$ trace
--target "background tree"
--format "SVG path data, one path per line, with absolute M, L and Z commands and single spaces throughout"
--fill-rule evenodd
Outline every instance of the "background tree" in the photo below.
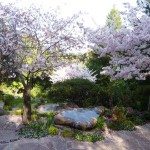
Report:
M 137 8 L 133 8 L 129 5 L 126 5 L 127 9 L 126 13 L 124 13 L 124 16 L 126 20 L 123 22 L 125 23 L 119 30 L 115 30 L 106 26 L 95 31 L 91 32 L 91 34 L 89 34 L 89 40 L 93 43 L 95 44 L 94 49 L 96 53 L 97 54 L 101 57 L 108 56 L 110 59 L 108 66 L 103 68 L 104 71 L 100 73 L 103 74 L 111 76 L 111 79 L 123 79 L 127 80 L 133 78 L 137 80 L 144 80 L 149 77 L 150 63 L 150 29 L 149 31 L 150 25 L 150 17 L 146 14 L 140 14 L 143 16 L 138 16 L 139 10 L 135 9 Z
M 101 73 L 103 67 L 107 66 L 109 63 L 109 58 L 108 56 L 100 57 L 99 58 L 99 54 L 98 54 L 93 51 L 89 51 L 91 52 L 87 53 L 85 58 L 86 62 L 85 62 L 87 66 L 90 70 L 93 70 L 95 75 L 96 75 L 97 79 L 96 83 L 101 84 L 107 86 L 105 85 L 109 83 L 109 78 L 107 76 L 103 75 L 100 74 L 100 71 Z M 120 13 L 115 7 L 113 7 L 107 17 L 106 24 L 107 27 L 116 29 L 120 29 L 122 24 Z
M 13 7 L 9 5 L 5 6 L 0 5 L 1 15 L 0 20 L 3 20 L 5 27 L 0 31 L 6 31 L 1 33 L 1 53 L 3 57 L 5 55 L 14 61 L 12 65 L 15 67 L 10 74 L 16 76 L 23 85 L 23 100 L 24 104 L 23 113 L 23 122 L 26 123 L 31 120 L 31 101 L 30 92 L 33 86 L 33 79 L 37 77 L 44 78 L 45 76 L 49 76 L 54 68 L 63 65 L 67 63 L 65 59 L 61 55 L 68 50 L 74 50 L 83 47 L 84 43 L 84 37 L 83 39 L 81 28 L 79 28 L 75 20 L 76 20 L 77 16 L 73 16 L 72 18 L 62 19 L 64 18 L 59 18 L 58 14 L 53 10 L 47 12 L 43 12 L 39 9 L 35 8 L 31 8 L 28 10 L 23 11 Z M 1 64 L 5 61 L 7 61 L 7 65 L 4 66 L 6 71 L 8 66 L 9 67 L 10 61 L 3 59 Z
M 138 12 L 134 9 L 129 7 L 129 11 L 127 12 L 128 20 L 131 21 L 127 23 L 131 25 L 122 27 L 119 31 L 114 30 L 107 27 L 106 27 L 102 29 L 98 29 L 96 32 L 92 33 L 90 38 L 93 43 L 95 43 L 95 46 L 97 50 L 98 48 L 98 53 L 100 56 L 104 56 L 108 55 L 111 59 L 109 62 L 110 66 L 103 68 L 105 71 L 104 73 L 111 76 L 113 80 L 114 79 L 121 78 L 128 79 L 135 78 L 141 80 L 145 79 L 145 77 L 149 74 L 150 66 L 150 58 L 149 60 L 150 54 L 150 49 L 149 51 L 150 45 L 150 29 L 149 31 L 150 25 L 150 17 L 145 14 L 143 14 L 139 19 L 137 15 Z M 96 37 L 92 38 L 92 36 L 93 35 Z

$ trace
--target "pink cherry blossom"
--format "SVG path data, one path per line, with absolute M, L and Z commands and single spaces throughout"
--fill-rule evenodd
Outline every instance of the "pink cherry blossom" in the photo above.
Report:
M 95 31 L 89 31 L 88 38 L 91 43 L 94 43 L 94 47 L 92 47 L 101 57 L 106 56 L 106 55 L 110 57 L 109 67 L 104 67 L 102 72 L 100 73 L 104 74 L 109 75 L 114 79 L 122 78 L 127 79 L 135 78 L 139 80 L 144 80 L 148 74 L 149 76 L 150 74 L 150 16 L 147 15 L 141 12 L 140 9 L 134 8 L 128 5 L 127 7 L 127 11 L 123 13 L 125 18 L 124 23 L 121 29 L 115 30 L 112 28 L 106 26 L 102 28 L 100 28 Z

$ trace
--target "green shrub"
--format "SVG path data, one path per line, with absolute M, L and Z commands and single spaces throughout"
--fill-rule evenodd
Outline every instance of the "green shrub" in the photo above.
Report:
M 54 116 L 49 116 L 48 118 L 47 116 L 47 121 L 46 125 L 49 126 L 53 124 L 54 124 Z
M 5 94 L 3 95 L 4 99 L 3 97 L 4 104 L 4 108 L 7 110 L 11 110 L 14 106 L 15 107 L 21 108 L 23 105 L 23 101 L 21 97 L 15 97 L 11 95 L 7 94 Z
M 143 125 L 144 123 L 144 119 L 143 121 L 142 117 L 135 115 L 129 115 L 131 116 L 127 118 L 131 121 L 133 121 L 131 122 L 135 125 Z
M 126 120 L 127 112 L 125 108 L 123 107 L 119 107 L 115 106 L 112 111 L 113 119 L 114 120 L 120 122 L 124 122 L 122 121 Z
M 147 122 L 148 121 L 150 121 L 150 112 L 147 112 L 142 115 L 142 119 Z
M 53 135 L 57 132 L 54 126 L 53 127 L 54 121 L 54 117 L 55 113 L 49 113 L 39 114 L 35 111 L 33 111 L 32 116 L 32 120 L 33 120 L 32 122 L 28 124 L 19 131 L 19 134 L 24 137 L 27 138 L 39 138 L 45 136 L 49 134 Z
M 96 127 L 100 129 L 103 129 L 105 124 L 105 120 L 103 116 L 102 117 L 98 117 Z
M 11 106 L 8 106 L 4 105 L 3 109 L 6 111 L 11 111 L 12 110 Z
M 103 115 L 110 118 L 111 116 L 112 118 L 112 111 L 109 109 L 105 109 L 103 113 Z
M 73 131 L 66 129 L 64 129 L 61 133 L 62 136 L 64 137 L 68 137 L 69 138 L 74 137 L 74 133 L 75 134 Z
M 53 99 L 58 102 L 72 102 L 80 106 L 85 107 L 97 105 L 99 103 L 100 103 L 102 97 L 104 97 L 102 93 L 104 92 L 104 90 L 94 83 L 86 79 L 75 78 L 77 79 L 72 79 L 64 81 L 65 82 L 60 82 L 53 85 L 52 86 L 49 92 L 49 99 Z
M 48 133 L 51 135 L 58 135 L 59 131 L 58 128 L 54 127 L 55 126 L 50 126 L 48 129 Z
M 127 120 L 125 120 L 121 122 L 117 121 L 114 121 L 109 124 L 109 128 L 113 129 L 114 130 L 127 130 L 131 131 L 135 129 L 134 125 L 131 121 Z
M 32 122 L 19 130 L 19 135 L 25 138 L 38 138 L 43 137 L 47 135 L 48 135 L 48 131 L 46 126 L 44 125 L 46 124 L 40 121 L 35 121 L 33 122 Z

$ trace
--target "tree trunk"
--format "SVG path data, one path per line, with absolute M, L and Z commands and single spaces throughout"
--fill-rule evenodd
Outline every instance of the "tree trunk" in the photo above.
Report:
M 30 87 L 26 86 L 25 85 L 23 92 L 23 105 L 24 103 L 23 108 L 23 113 L 22 120 L 24 124 L 26 124 L 30 122 L 31 120 L 31 102 L 30 91 Z
M 148 108 L 149 113 L 150 111 L 150 95 L 149 97 Z

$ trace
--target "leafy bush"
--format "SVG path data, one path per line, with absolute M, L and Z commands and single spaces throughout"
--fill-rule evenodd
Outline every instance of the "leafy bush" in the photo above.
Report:
M 108 86 L 107 87 L 107 94 L 108 94 L 110 99 L 112 99 L 112 105 L 115 106 L 113 105 L 122 106 L 128 106 L 129 101 L 131 98 L 131 91 L 126 81 L 122 80 L 117 80 L 110 82 Z
M 43 137 L 47 135 L 48 135 L 48 131 L 45 125 L 46 124 L 40 121 L 34 121 L 36 122 L 32 122 L 19 130 L 19 135 L 23 136 L 25 138 L 38 138 Z
M 112 113 L 112 121 L 108 124 L 109 128 L 113 129 L 114 130 L 134 130 L 134 125 L 127 117 L 127 112 L 125 108 L 123 107 L 117 107 L 117 106 L 113 108 Z
M 54 117 L 55 113 L 50 112 L 50 113 L 39 114 L 34 110 L 32 114 L 32 120 L 33 120 L 32 122 L 28 124 L 19 131 L 19 134 L 24 137 L 27 138 L 38 138 L 43 137 L 49 134 L 54 135 L 57 133 L 57 128 L 53 126 L 54 124 Z
M 143 125 L 144 123 L 144 121 L 141 116 L 139 116 L 132 114 L 134 115 L 131 115 L 127 118 L 131 121 L 133 121 L 131 122 L 135 125 Z
M 131 131 L 135 129 L 134 125 L 131 121 L 127 120 L 125 120 L 121 122 L 117 121 L 114 121 L 109 124 L 109 128 L 113 129 L 114 130 L 127 130 Z
M 148 121 L 150 121 L 150 112 L 147 112 L 142 115 L 142 119 L 147 122 Z
M 75 78 L 77 79 L 72 79 L 64 81 L 65 82 L 60 82 L 53 85 L 52 86 L 49 92 L 49 99 L 54 99 L 58 102 L 72 102 L 80 106 L 85 107 L 91 106 L 99 104 L 101 104 L 101 99 L 105 93 L 104 89 L 100 88 L 101 87 L 92 82 L 86 79 Z
M 105 124 L 105 120 L 104 117 L 98 117 L 96 127 L 100 129 L 103 129 Z
M 47 119 L 47 124 L 45 125 L 49 126 L 53 124 L 54 124 L 54 114 L 52 114 L 48 116 Z
M 48 129 L 48 133 L 51 135 L 58 135 L 59 131 L 58 128 L 54 127 L 55 126 L 50 126 Z
M 8 106 L 4 105 L 3 109 L 6 111 L 11 111 L 12 110 L 11 106 Z
M 103 115 L 109 118 L 112 117 L 112 111 L 109 109 L 105 109 L 103 113 Z
M 113 108 L 112 112 L 113 116 L 113 120 L 120 122 L 124 122 L 122 121 L 126 120 L 127 111 L 126 110 L 124 107 L 117 107 L 117 106 Z
M 3 94 L 3 95 L 4 109 L 9 110 L 10 110 L 14 107 L 18 107 L 21 108 L 23 104 L 23 101 L 21 97 L 15 97 L 12 95 L 7 94 Z

